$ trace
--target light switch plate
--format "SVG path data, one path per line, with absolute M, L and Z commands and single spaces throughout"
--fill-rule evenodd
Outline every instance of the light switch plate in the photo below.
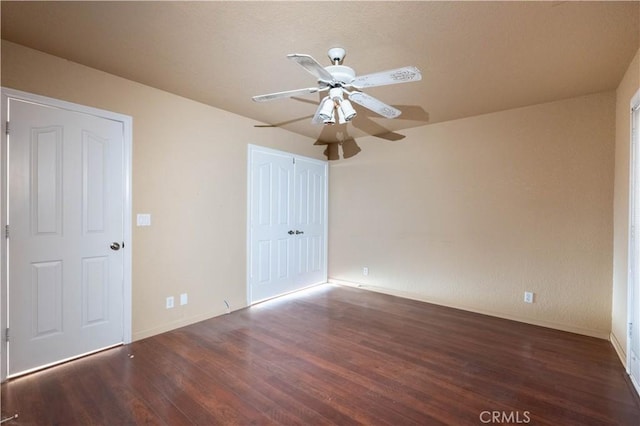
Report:
M 151 215 L 149 214 L 137 214 L 136 220 L 137 226 L 151 226 Z

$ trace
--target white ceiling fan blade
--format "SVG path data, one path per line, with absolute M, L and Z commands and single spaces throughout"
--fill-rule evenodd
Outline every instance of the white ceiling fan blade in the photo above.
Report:
M 384 117 L 391 119 L 398 117 L 401 113 L 401 111 L 391 106 L 386 104 L 381 101 L 366 94 L 362 92 L 354 92 L 349 95 L 349 99 L 354 102 L 366 108 L 371 110 Z
M 368 87 L 387 85 L 421 80 L 421 73 L 416 67 L 410 66 L 406 67 L 359 76 L 350 84 L 354 87 L 360 89 Z
M 333 81 L 333 76 L 312 57 L 310 55 L 300 54 L 290 54 L 286 56 L 296 62 L 319 80 L 324 82 L 329 83 Z
M 287 91 L 271 93 L 269 94 L 259 95 L 252 97 L 252 100 L 256 102 L 263 102 L 283 98 L 287 98 L 295 96 L 302 95 L 311 94 L 319 92 L 322 89 L 315 87 L 310 88 L 299 89 Z

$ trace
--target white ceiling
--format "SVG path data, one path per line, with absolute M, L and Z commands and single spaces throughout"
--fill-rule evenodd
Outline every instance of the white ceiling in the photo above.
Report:
M 257 125 L 275 125 L 322 141 L 334 141 L 337 130 L 357 138 L 368 133 L 389 139 L 402 138 L 401 129 L 587 94 L 616 88 L 640 44 L 640 2 L 310 2 L 2 2 L 2 38 L 254 119 Z M 404 111 L 398 119 L 388 120 L 358 108 L 358 117 L 348 126 L 315 126 L 310 123 L 319 95 L 261 103 L 251 102 L 252 95 L 315 86 L 314 78 L 285 56 L 290 53 L 308 53 L 325 66 L 330 64 L 325 52 L 334 45 L 347 48 L 344 64 L 354 68 L 359 75 L 409 65 L 417 66 L 424 76 L 420 82 L 366 89 L 367 93 Z

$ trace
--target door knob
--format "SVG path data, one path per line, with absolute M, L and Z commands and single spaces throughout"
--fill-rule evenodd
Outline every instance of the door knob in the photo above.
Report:
M 289 235 L 293 235 L 295 232 L 293 230 L 289 230 L 288 233 Z
M 117 242 L 113 242 L 110 246 L 111 249 L 115 251 L 118 251 L 121 247 L 121 245 Z
M 302 231 L 296 230 L 295 233 L 296 235 L 300 234 L 304 234 L 304 232 Z

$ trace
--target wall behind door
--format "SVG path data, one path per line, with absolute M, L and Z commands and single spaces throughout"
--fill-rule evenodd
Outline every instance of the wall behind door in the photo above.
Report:
M 276 128 L 255 128 L 253 121 L 224 111 L 15 44 L 2 41 L 2 86 L 126 114 L 133 117 L 133 213 L 151 213 L 153 226 L 146 228 L 133 227 L 133 340 L 139 339 L 226 312 L 225 299 L 234 310 L 246 305 L 246 166 L 247 144 L 253 143 L 323 160 L 322 147 L 313 146 L 313 140 Z M 165 296 L 174 296 L 178 301 L 179 293 L 189 294 L 189 304 L 166 310 Z

